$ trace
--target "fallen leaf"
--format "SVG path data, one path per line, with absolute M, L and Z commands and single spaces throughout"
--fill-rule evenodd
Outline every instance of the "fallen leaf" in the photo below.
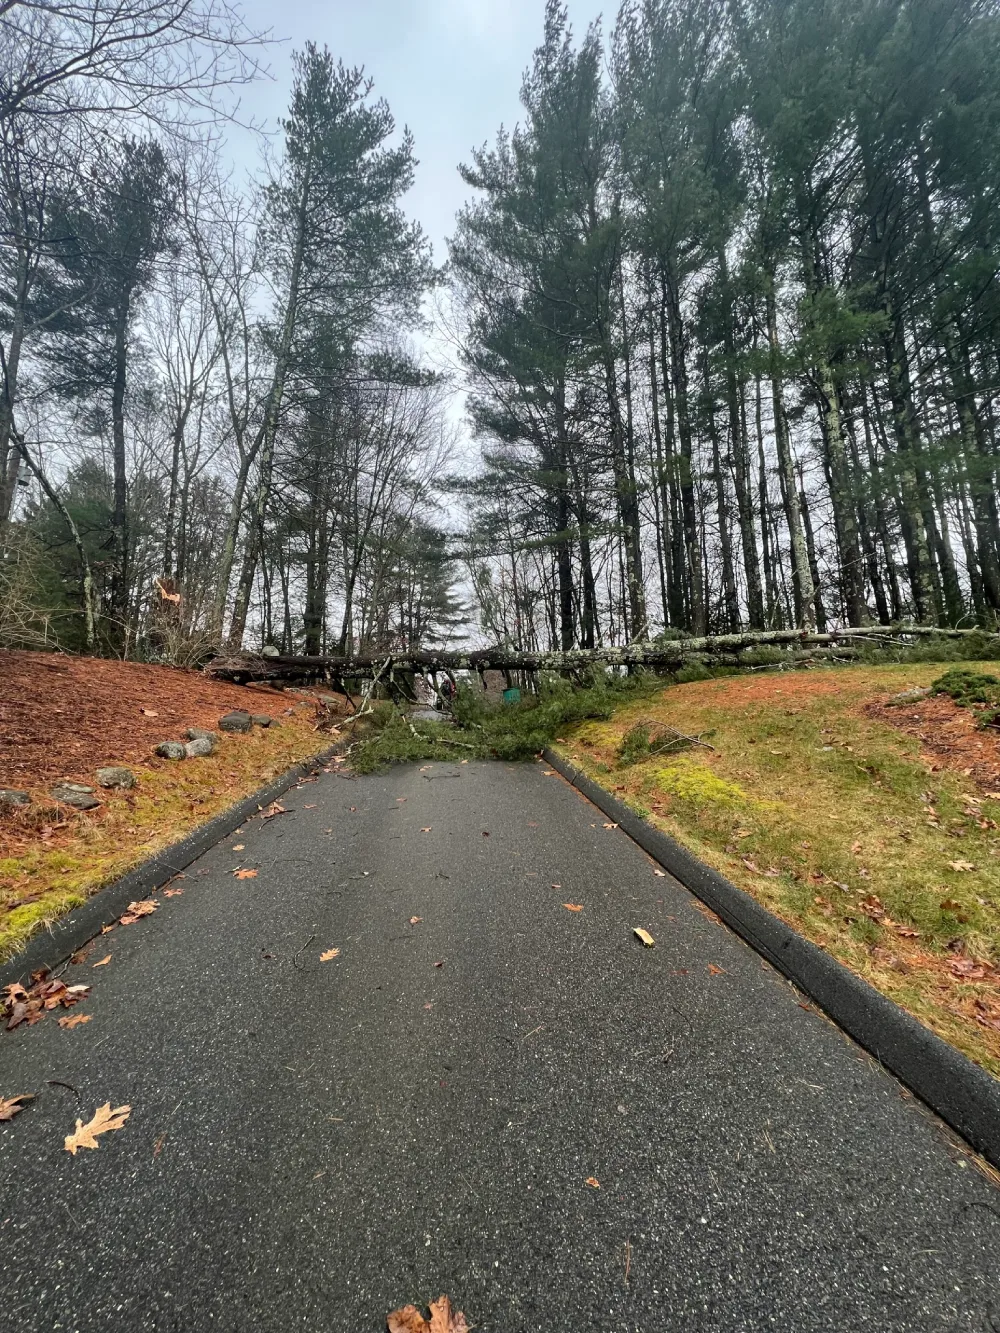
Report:
M 654 876 L 659 877 L 666 877 L 666 872 L 660 869 L 656 868 L 653 871 Z
M 603 827 L 605 829 L 615 829 L 619 827 L 617 823 L 604 822 Z
M 307 809 L 313 809 L 317 808 L 316 804 L 307 804 L 302 808 Z
M 579 912 L 583 910 L 583 905 L 568 903 L 568 902 L 562 904 L 564 908 L 572 912 Z
M 645 947 L 654 947 L 655 941 L 651 934 L 643 928 L 634 926 L 633 931 L 634 935 L 642 942 Z
M 245 849 L 245 845 L 241 843 L 233 846 L 232 849 L 235 853 L 241 851 Z
M 80 1119 L 76 1119 L 76 1129 L 73 1134 L 66 1136 L 64 1143 L 65 1149 L 74 1156 L 79 1148 L 97 1149 L 99 1145 L 97 1141 L 97 1135 L 122 1128 L 130 1113 L 131 1107 L 127 1105 L 112 1109 L 109 1101 L 96 1111 L 92 1119 L 85 1125 Z
M 145 708 L 141 708 L 140 711 L 143 715 L 150 717 L 154 717 L 158 716 L 158 711 Z
M 585 1184 L 593 1188 L 598 1189 L 600 1188 L 600 1182 L 593 1176 L 586 1179 Z
M 725 974 L 725 970 L 718 966 L 710 963 L 707 967 L 707 969 L 710 975 L 720 975 Z
M 109 954 L 91 966 L 95 967 L 94 968 L 106 966 L 112 961 L 112 955 Z
M 439 969 L 444 967 L 444 960 L 438 961 L 434 963 L 434 967 Z
M 127 912 L 119 918 L 120 924 L 125 925 L 131 924 L 143 917 L 155 912 L 160 905 L 156 899 L 148 899 L 129 903 Z
M 428 833 L 432 830 L 432 826 L 428 826 L 420 829 L 420 833 Z
M 534 821 L 528 821 L 527 824 L 528 827 L 535 828 L 539 827 L 538 822 Z
M 557 890 L 561 889 L 562 885 L 559 883 L 552 883 L 551 886 L 552 889 Z
M 79 1025 L 87 1023 L 91 1021 L 92 1015 L 81 1015 L 66 1016 L 62 1017 L 58 1020 L 58 1025 L 63 1028 L 71 1029 Z
M 965 860 L 956 860 L 956 861 L 947 862 L 951 869 L 957 872 L 971 872 L 976 870 L 975 865 Z
M 949 968 L 954 975 L 968 980 L 981 980 L 986 976 L 985 967 L 976 963 L 973 959 L 964 958 L 954 960 L 949 963 Z
M 320 961 L 326 962 L 338 957 L 341 952 L 340 948 L 332 948 L 320 954 Z
M 259 871 L 255 869 L 240 869 L 234 872 L 234 877 L 240 880 L 244 880 L 257 877 Z
M 414 925 L 422 922 L 423 918 L 419 916 L 414 916 L 410 918 L 409 924 Z
M 555 775 L 555 770 L 544 770 L 542 774 L 544 776 L 550 776 Z
M 23 1103 L 34 1099 L 35 1094 L 24 1094 L 7 1099 L 0 1097 L 0 1122 L 9 1122 L 24 1108 Z
M 408 1305 L 390 1313 L 387 1318 L 388 1333 L 472 1333 L 463 1313 L 454 1313 L 448 1296 L 442 1296 L 429 1307 L 430 1318 L 428 1322 L 417 1307 Z
M 181 888 L 177 889 L 168 889 L 164 890 L 164 894 L 166 897 L 181 896 L 185 891 Z

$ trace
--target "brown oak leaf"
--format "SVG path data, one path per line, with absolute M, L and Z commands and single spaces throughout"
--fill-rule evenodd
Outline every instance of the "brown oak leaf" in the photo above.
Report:
M 78 1118 L 76 1122 L 76 1128 L 73 1134 L 66 1136 L 63 1147 L 74 1156 L 79 1148 L 97 1149 L 99 1145 L 97 1141 L 97 1135 L 122 1128 L 130 1113 L 131 1107 L 127 1105 L 112 1109 L 108 1101 L 103 1106 L 99 1107 L 90 1121 L 85 1124 Z
M 470 1327 L 466 1320 L 464 1313 L 453 1311 L 450 1299 L 443 1295 L 430 1304 L 429 1311 L 430 1319 L 426 1319 L 418 1308 L 412 1305 L 408 1305 L 390 1313 L 387 1318 L 388 1333 L 470 1333 Z
M 63 1028 L 71 1029 L 91 1021 L 92 1015 L 81 1015 L 66 1016 L 62 1017 L 58 1020 L 58 1025 Z
M 240 869 L 234 872 L 235 877 L 240 880 L 244 880 L 257 877 L 258 873 L 257 869 Z
M 340 956 L 341 948 L 331 948 L 320 954 L 320 961 L 327 962 Z
M 129 903 L 127 912 L 120 917 L 120 924 L 125 925 L 132 924 L 143 917 L 158 911 L 159 903 L 157 899 L 147 899 Z
M 562 904 L 564 908 L 572 912 L 579 912 L 583 910 L 583 905 L 570 903 L 567 902 Z
M 9 1098 L 0 1098 L 0 1122 L 9 1122 L 24 1108 L 23 1104 L 34 1098 L 35 1094 L 25 1094 Z

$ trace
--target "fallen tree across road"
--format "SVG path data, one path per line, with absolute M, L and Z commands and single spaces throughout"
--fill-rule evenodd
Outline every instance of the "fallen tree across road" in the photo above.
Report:
M 808 658 L 851 656 L 850 648 L 867 645 L 890 648 L 912 647 L 917 640 L 935 637 L 994 639 L 1000 649 L 1000 635 L 984 635 L 984 631 L 901 625 L 851 627 L 822 633 L 793 630 L 763 631 L 632 644 L 616 647 L 539 652 L 513 650 L 502 646 L 460 650 L 404 650 L 346 656 L 271 656 L 247 654 L 214 658 L 205 668 L 209 674 L 241 684 L 253 681 L 283 683 L 337 683 L 346 678 L 365 678 L 400 671 L 422 672 L 486 671 L 580 673 L 595 666 L 634 667 L 675 670 L 696 662 L 721 665 L 740 665 L 743 651 L 770 647 L 787 649 L 790 663 Z

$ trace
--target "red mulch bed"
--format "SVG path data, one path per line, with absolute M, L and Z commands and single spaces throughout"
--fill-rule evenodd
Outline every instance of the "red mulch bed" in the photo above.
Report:
M 0 651 L 0 786 L 30 788 L 62 777 L 92 783 L 95 768 L 106 764 L 143 762 L 160 740 L 179 739 L 184 728 L 192 725 L 215 728 L 222 713 L 235 709 L 279 715 L 290 701 L 278 692 L 241 687 L 181 669 L 100 659 L 21 651 Z M 154 711 L 156 716 L 144 715 L 142 708 Z
M 864 710 L 867 715 L 918 739 L 932 767 L 958 772 L 986 791 L 1000 791 L 1000 731 L 992 728 L 977 728 L 977 715 L 973 710 L 956 704 L 948 695 L 929 697 L 907 705 L 869 704 Z

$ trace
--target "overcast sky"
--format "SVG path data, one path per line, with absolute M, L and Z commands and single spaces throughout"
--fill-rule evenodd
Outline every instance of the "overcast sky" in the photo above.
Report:
M 501 123 L 511 127 L 519 117 L 518 97 L 522 76 L 542 35 L 544 0 L 242 0 L 248 24 L 255 29 L 272 28 L 276 39 L 287 39 L 270 53 L 274 82 L 255 84 L 244 92 L 243 111 L 272 124 L 286 110 L 291 83 L 291 52 L 311 39 L 351 65 L 363 65 L 400 125 L 407 124 L 414 134 L 418 166 L 415 187 L 405 200 L 406 211 L 420 222 L 433 243 L 436 263 L 446 259 L 444 240 L 453 230 L 453 219 L 467 193 L 456 169 L 459 162 L 468 161 L 473 147 L 493 139 Z M 597 0 L 569 0 L 569 12 L 577 35 L 602 11 Z M 607 12 L 607 21 L 613 21 L 614 8 Z

